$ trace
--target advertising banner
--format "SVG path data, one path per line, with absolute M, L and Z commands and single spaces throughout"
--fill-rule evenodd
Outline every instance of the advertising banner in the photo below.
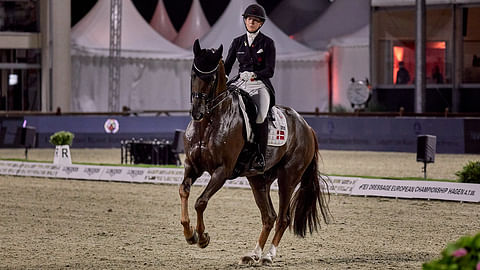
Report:
M 390 180 L 368 179 L 362 179 L 357 181 L 350 195 L 367 196 L 375 196 L 401 198 L 410 198 L 433 199 L 458 201 L 471 202 L 480 202 L 480 184 L 472 184 L 448 182 L 428 181 L 410 181 Z
M 395 180 L 381 179 L 371 179 L 355 177 L 323 176 L 327 186 L 322 186 L 323 191 L 328 190 L 332 194 L 340 194 L 362 196 L 373 196 L 399 198 L 429 199 L 469 202 L 480 202 L 480 184 L 472 184 L 451 182 Z M 57 165 L 50 163 L 24 162 L 13 161 L 0 161 L 0 175 L 7 175 L 87 180 L 94 180 L 165 184 L 173 184 L 178 185 L 183 182 L 184 168 L 145 167 L 85 165 L 76 164 L 68 165 Z M 250 188 L 248 181 L 244 176 L 235 179 L 226 181 L 224 187 Z M 206 172 L 195 181 L 194 185 L 205 186 L 210 182 L 210 175 Z M 270 190 L 278 190 L 278 184 L 275 180 Z

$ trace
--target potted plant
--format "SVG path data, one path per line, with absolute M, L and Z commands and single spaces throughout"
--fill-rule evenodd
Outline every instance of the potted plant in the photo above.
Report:
M 61 165 L 71 165 L 71 161 L 70 146 L 72 145 L 74 134 L 70 132 L 66 131 L 59 131 L 50 136 L 49 142 L 53 145 L 55 145 L 54 164 Z

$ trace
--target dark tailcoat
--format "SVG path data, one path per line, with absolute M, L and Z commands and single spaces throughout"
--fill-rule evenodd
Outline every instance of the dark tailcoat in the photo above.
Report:
M 225 70 L 227 75 L 229 76 L 236 58 L 239 63 L 239 72 L 247 71 L 254 72 L 257 78 L 261 80 L 266 85 L 270 95 L 270 107 L 275 104 L 275 94 L 270 79 L 274 74 L 276 52 L 274 42 L 272 39 L 260 32 L 259 32 L 252 44 L 248 46 L 247 34 L 245 34 L 235 38 L 231 43 L 225 63 Z

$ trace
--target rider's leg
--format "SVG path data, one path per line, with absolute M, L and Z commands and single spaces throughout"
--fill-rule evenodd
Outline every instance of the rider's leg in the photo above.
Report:
M 261 171 L 262 173 L 265 169 L 266 161 L 265 157 L 268 138 L 268 122 L 266 119 L 263 123 L 259 124 L 255 124 L 255 135 L 254 140 L 257 147 L 257 153 L 254 157 L 252 161 L 252 168 L 256 170 L 257 171 Z
M 258 88 L 257 94 L 252 96 L 252 98 L 254 101 L 257 107 L 257 114 L 256 123 L 259 124 L 263 123 L 264 121 L 267 116 L 270 102 L 270 96 L 267 89 L 266 88 L 262 83 L 263 87 L 259 89 Z
M 251 97 L 257 106 L 257 113 L 256 124 L 254 128 L 254 140 L 257 145 L 257 155 L 255 155 L 252 161 L 252 168 L 258 171 L 264 171 L 266 163 L 265 160 L 265 156 L 268 138 L 268 122 L 266 118 L 268 111 L 270 101 L 270 97 L 268 92 L 265 87 L 258 89 L 257 92 Z

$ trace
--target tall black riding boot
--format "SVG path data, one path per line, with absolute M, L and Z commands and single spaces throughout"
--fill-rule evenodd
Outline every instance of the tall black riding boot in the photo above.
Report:
M 257 147 L 257 152 L 255 156 L 253 158 L 251 168 L 259 172 L 263 172 L 265 170 L 266 162 L 265 156 L 268 139 L 268 121 L 265 120 L 263 123 L 255 125 L 255 132 L 254 137 L 255 143 Z

